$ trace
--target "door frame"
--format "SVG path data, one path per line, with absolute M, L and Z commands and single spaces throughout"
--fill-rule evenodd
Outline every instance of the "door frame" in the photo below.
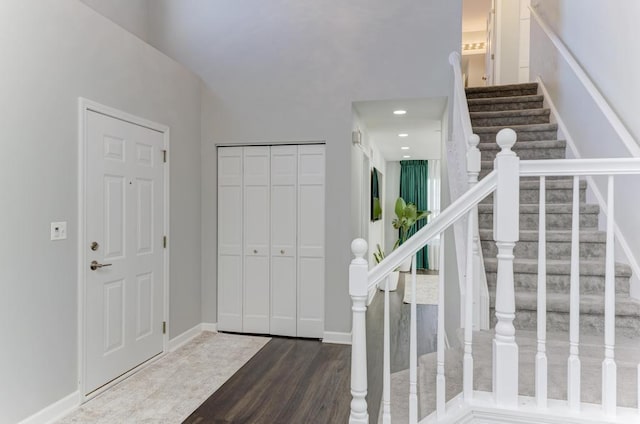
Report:
M 163 334 L 163 340 L 162 353 L 144 362 L 98 389 L 87 395 L 85 391 L 86 373 L 86 350 L 85 346 L 86 320 L 85 311 L 86 293 L 84 289 L 87 277 L 87 251 L 84 241 L 86 233 L 86 212 L 87 208 L 86 195 L 88 166 L 87 155 L 88 149 L 87 124 L 88 112 L 93 112 L 159 132 L 163 134 L 164 149 L 169 153 L 170 137 L 170 130 L 168 126 L 151 121 L 79 96 L 78 103 L 78 213 L 77 239 L 78 257 L 77 272 L 77 317 L 78 325 L 77 329 L 78 341 L 77 349 L 78 359 L 78 390 L 81 404 L 85 402 L 106 390 L 150 363 L 158 359 L 168 352 L 169 335 L 168 330 Z M 167 328 L 169 323 L 170 243 L 163 250 L 163 321 L 167 323 Z M 164 235 L 169 238 L 170 224 L 170 166 L 165 166 L 163 179 L 164 209 L 164 220 L 163 225 Z

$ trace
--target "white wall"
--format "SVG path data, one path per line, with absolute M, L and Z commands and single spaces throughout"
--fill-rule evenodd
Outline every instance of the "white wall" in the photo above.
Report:
M 519 82 L 520 56 L 520 0 L 496 0 L 495 4 L 496 34 L 495 67 L 494 84 L 511 84 Z
M 462 71 L 467 77 L 467 87 L 479 87 L 487 85 L 483 79 L 485 75 L 485 53 L 481 54 L 462 55 Z
M 133 34 L 145 41 L 149 40 L 148 15 L 149 0 L 79 0 L 87 5 Z
M 563 41 L 587 74 L 618 115 L 636 141 L 640 140 L 640 120 L 637 113 L 640 108 L 640 80 L 634 76 L 634 70 L 640 68 L 640 57 L 637 53 L 637 26 L 640 19 L 640 3 L 633 0 L 606 2 L 591 0 L 533 0 L 532 4 Z M 533 17 L 531 23 L 531 79 L 541 77 L 549 92 L 551 97 L 577 146 L 578 156 L 585 158 L 612 157 L 629 157 L 630 154 L 592 99 L 561 56 L 557 52 Z M 637 218 L 640 202 L 635 189 L 640 182 L 636 177 L 618 177 L 616 181 L 616 221 L 625 237 L 636 263 L 640 260 L 640 238 L 634 235 L 640 234 L 640 222 Z M 606 184 L 600 179 L 597 185 L 606 197 Z
M 384 217 L 385 235 L 385 248 L 387 252 L 391 252 L 395 243 L 399 237 L 399 231 L 393 227 L 392 222 L 395 217 L 395 203 L 400 194 L 400 179 L 401 167 L 399 161 L 388 161 L 386 164 L 386 188 L 384 206 L 388 212 Z
M 78 153 L 78 96 L 84 97 L 169 126 L 171 130 L 170 168 L 171 176 L 171 296 L 169 330 L 172 337 L 200 322 L 200 80 L 190 72 L 76 0 L 3 0 L 0 4 L 0 94 L 3 152 L 0 156 L 0 178 L 2 189 L 0 259 L 0 333 L 3 339 L 0 355 L 0 423 L 15 423 L 77 390 L 77 297 Z M 68 221 L 68 240 L 49 242 L 50 221 Z
M 216 216 L 215 199 L 211 198 L 216 186 L 215 143 L 237 144 L 319 140 L 327 143 L 326 317 L 325 330 L 349 333 L 351 327 L 350 300 L 348 296 L 348 266 L 351 257 L 350 244 L 356 232 L 352 201 L 352 151 L 351 134 L 353 101 L 377 99 L 449 96 L 451 72 L 447 57 L 451 51 L 460 49 L 461 2 L 367 0 L 316 2 L 301 2 L 292 0 L 248 1 L 221 0 L 216 2 L 158 0 L 152 9 L 152 44 L 198 71 L 212 90 L 212 95 L 204 100 L 203 107 L 203 201 L 203 317 L 208 320 L 216 316 L 215 277 L 216 238 L 215 229 Z M 202 40 L 195 48 L 191 41 Z

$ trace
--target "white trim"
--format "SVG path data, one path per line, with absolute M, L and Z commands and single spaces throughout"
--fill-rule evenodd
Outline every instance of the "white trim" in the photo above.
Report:
M 186 344 L 202 333 L 202 324 L 198 324 L 193 327 L 189 329 L 177 336 L 169 340 L 168 349 L 169 352 L 173 352 Z
M 640 272 L 640 266 L 633 252 L 628 243 L 624 234 L 616 223 L 614 223 L 614 229 L 615 239 L 621 248 L 628 263 L 632 270 L 632 276 L 630 281 L 631 297 L 636 298 L 640 298 Z M 537 76 L 537 81 L 544 97 L 546 103 L 557 125 L 574 157 L 578 159 L 582 157 L 574 140 L 568 130 L 567 126 L 559 115 L 558 111 L 541 77 Z M 607 207 L 605 199 L 595 182 L 592 176 L 586 176 L 588 188 L 593 194 L 602 212 L 606 216 Z
M 352 339 L 352 333 L 350 332 L 347 333 L 343 332 L 333 332 L 325 331 L 322 342 L 325 343 L 351 345 Z
M 84 384 L 86 368 L 84 342 L 85 344 L 85 298 L 84 283 L 86 279 L 86 271 L 87 255 L 84 240 L 86 232 L 86 178 L 87 174 L 86 149 L 87 112 L 91 111 L 163 133 L 164 149 L 170 152 L 170 130 L 168 126 L 142 118 L 133 115 L 79 96 L 78 101 L 78 225 L 77 243 L 78 251 L 77 285 L 78 293 L 77 301 L 78 321 L 77 333 L 78 337 L 78 388 L 81 403 L 96 395 L 97 391 L 92 392 L 91 396 L 86 396 Z M 169 313 L 170 251 L 170 242 L 163 253 L 164 270 L 163 287 L 164 294 L 163 319 L 168 324 Z M 170 166 L 168 161 L 164 171 L 164 233 L 169 239 L 170 219 Z M 163 352 L 101 388 L 101 392 L 112 386 L 125 377 L 137 371 L 144 365 L 156 359 L 168 351 L 168 331 L 163 336 Z
M 201 326 L 201 331 L 205 332 L 209 332 L 218 333 L 218 328 L 217 323 L 202 323 Z
M 37 424 L 52 423 L 67 415 L 79 406 L 81 397 L 79 391 L 76 391 L 57 401 L 19 422 L 19 424 Z
M 540 27 L 572 70 L 575 75 L 582 84 L 611 126 L 618 135 L 630 154 L 634 157 L 640 157 L 640 147 L 633 137 L 592 81 L 562 41 L 544 21 L 533 6 L 529 6 L 532 15 Z
M 367 302 L 367 306 L 371 305 L 371 304 L 375 298 L 376 295 L 378 290 L 377 283 L 376 285 L 369 287 L 368 298 Z

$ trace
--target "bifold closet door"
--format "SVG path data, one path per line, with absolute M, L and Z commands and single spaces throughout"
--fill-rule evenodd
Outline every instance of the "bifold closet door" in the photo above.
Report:
M 241 213 L 243 201 L 243 147 L 220 147 L 218 151 L 218 280 L 218 328 L 223 331 L 243 332 L 243 218 Z
M 296 225 L 297 217 L 297 146 L 271 146 L 271 317 L 270 321 L 271 335 L 297 336 L 296 317 L 296 301 L 297 289 L 296 285 L 297 231 Z
M 297 253 L 297 336 L 304 337 L 322 338 L 324 334 L 324 312 L 325 236 L 325 145 L 299 145 L 298 150 L 298 170 Z
M 270 226 L 270 147 L 244 147 L 244 169 L 243 176 L 244 198 L 243 212 L 244 254 L 244 294 L 243 317 L 243 331 L 250 333 L 270 333 L 270 327 Z

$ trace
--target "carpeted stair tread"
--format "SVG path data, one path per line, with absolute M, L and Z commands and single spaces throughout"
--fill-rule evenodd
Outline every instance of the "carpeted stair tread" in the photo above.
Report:
M 581 294 L 580 299 L 580 315 L 604 315 L 604 299 L 602 295 L 597 295 Z M 617 296 L 615 309 L 617 317 L 636 317 L 640 318 L 640 302 L 625 296 Z M 570 307 L 569 293 L 555 293 L 551 292 L 547 294 L 547 312 L 569 313 Z M 537 311 L 537 304 L 538 298 L 536 292 L 519 291 L 515 295 L 516 311 L 522 310 Z M 493 309 L 495 303 L 495 293 L 490 293 L 490 304 Z
M 510 96 L 527 95 L 536 95 L 538 87 L 537 83 L 525 83 L 523 84 L 515 84 L 499 85 L 480 87 L 469 87 L 465 89 L 467 99 Z
M 470 117 L 472 120 L 486 118 L 486 119 L 493 118 L 527 117 L 536 116 L 546 116 L 550 115 L 550 109 L 546 108 L 536 108 L 532 109 L 516 110 L 492 111 L 486 111 L 470 112 Z M 482 127 L 479 125 L 474 125 L 474 127 Z
M 604 259 L 597 260 L 581 258 L 579 269 L 581 276 L 605 276 L 605 266 Z M 531 258 L 515 258 L 513 262 L 513 267 L 514 273 L 531 274 L 537 274 L 538 266 L 538 260 Z M 571 264 L 569 259 L 548 259 L 546 269 L 548 275 L 554 274 L 565 275 L 570 275 Z M 630 265 L 621 263 L 615 263 L 615 272 L 616 276 L 630 277 L 632 273 Z M 490 272 L 497 272 L 497 258 L 484 258 L 485 271 Z
M 529 140 L 527 141 L 521 141 L 516 143 L 516 145 L 511 149 L 517 153 L 520 150 L 535 149 L 543 149 L 566 148 L 566 140 Z M 479 143 L 478 147 L 480 151 L 492 151 L 499 152 L 501 149 L 499 145 L 495 142 L 482 142 L 484 143 Z
M 562 203 L 553 203 L 551 204 L 546 204 L 545 207 L 546 214 L 571 214 L 573 205 L 569 203 L 564 204 Z M 594 204 L 582 203 L 580 205 L 580 214 L 595 214 L 599 213 L 599 206 Z M 539 204 L 520 204 L 520 214 L 538 214 L 539 208 Z M 493 204 L 481 204 L 478 205 L 478 214 L 493 214 Z
M 580 242 L 600 242 L 604 243 L 606 240 L 606 233 L 602 231 L 590 229 L 588 230 L 580 230 L 579 237 Z M 547 231 L 545 235 L 547 242 L 553 242 L 557 241 L 568 242 L 572 241 L 572 232 L 568 230 L 557 230 L 553 231 Z M 539 231 L 535 230 L 520 230 L 519 235 L 519 241 L 539 241 Z M 480 240 L 493 240 L 493 230 L 487 229 L 480 229 Z
M 544 131 L 557 130 L 557 123 L 547 123 L 545 124 L 536 124 L 516 125 L 509 127 L 518 133 Z M 473 132 L 478 135 L 486 133 L 496 133 L 501 130 L 505 128 L 504 126 L 490 126 L 486 127 L 477 127 L 473 128 Z
M 468 105 L 471 113 L 472 112 L 494 110 L 511 110 L 537 108 L 542 107 L 543 99 L 543 95 L 526 95 L 522 96 L 496 97 L 485 98 L 468 99 Z

